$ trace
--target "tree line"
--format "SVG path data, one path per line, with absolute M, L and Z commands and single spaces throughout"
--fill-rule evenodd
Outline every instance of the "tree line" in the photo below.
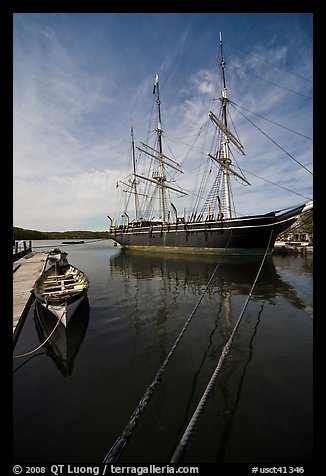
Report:
M 13 238 L 16 240 L 51 240 L 64 239 L 71 240 L 94 239 L 109 239 L 109 235 L 108 231 L 100 231 L 96 232 L 83 230 L 72 231 L 56 232 L 46 232 L 35 230 L 26 229 L 18 227 L 13 227 Z

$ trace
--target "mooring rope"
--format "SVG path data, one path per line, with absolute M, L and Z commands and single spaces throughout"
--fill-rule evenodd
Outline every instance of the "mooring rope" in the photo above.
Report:
M 85 243 L 62 243 L 61 241 L 61 244 L 49 244 L 45 245 L 35 246 L 31 247 L 34 249 L 45 248 L 53 248 L 54 246 L 58 246 L 62 247 L 67 246 L 78 244 L 86 244 L 94 242 L 103 241 L 109 240 L 111 238 L 103 238 L 101 239 L 94 239 L 92 240 L 90 239 L 86 241 L 83 242 Z M 54 241 L 56 241 L 55 239 Z
M 218 375 L 227 356 L 236 332 L 239 326 L 253 291 L 256 284 L 265 261 L 271 240 L 273 230 L 272 229 L 269 239 L 263 258 L 256 276 L 244 305 L 230 337 L 224 347 L 216 367 L 198 405 L 171 459 L 170 463 L 175 464 L 181 463 L 189 447 L 195 430 L 202 413 L 205 405 L 214 385 Z
M 215 462 L 219 463 L 224 461 L 225 454 L 233 425 L 233 421 L 241 398 L 242 390 L 243 385 L 248 366 L 253 357 L 253 342 L 254 342 L 264 307 L 266 301 L 264 300 L 258 313 L 257 320 L 255 325 L 254 330 L 249 343 L 249 352 L 248 357 L 244 364 L 242 373 L 239 378 L 239 382 L 236 393 L 233 408 L 224 427 L 223 434 L 222 432 L 220 447 L 217 454 Z
M 38 346 L 32 350 L 28 352 L 21 354 L 12 356 L 14 357 L 12 358 L 17 358 L 24 357 L 33 353 L 40 349 L 40 348 L 46 344 L 46 343 L 51 337 L 61 322 L 64 316 L 67 312 L 67 305 L 66 303 L 65 308 L 61 316 L 58 320 L 55 326 L 44 342 L 43 342 Z M 38 313 L 37 307 L 36 308 L 36 312 Z M 37 306 L 37 302 L 36 305 Z
M 232 229 L 226 246 L 225 248 L 224 248 L 219 261 L 214 270 L 203 292 L 181 331 L 161 367 L 158 371 L 154 379 L 147 389 L 145 393 L 131 416 L 129 421 L 122 433 L 113 445 L 103 460 L 104 463 L 113 463 L 117 462 L 124 448 L 131 437 L 132 433 L 151 398 L 153 393 L 160 383 L 163 374 L 166 368 L 181 340 L 209 287 L 221 262 L 230 241 L 232 234 Z

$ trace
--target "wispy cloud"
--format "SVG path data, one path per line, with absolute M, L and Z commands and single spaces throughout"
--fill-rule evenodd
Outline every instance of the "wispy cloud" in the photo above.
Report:
M 151 17 L 155 27 L 151 32 L 147 28 L 149 17 L 137 14 L 137 23 L 128 15 L 102 15 L 18 14 L 14 23 L 14 225 L 43 230 L 59 230 L 94 227 L 94 217 L 98 217 L 96 229 L 106 229 L 106 215 L 120 211 L 121 204 L 114 183 L 126 173 L 126 163 L 130 149 L 130 124 L 134 123 L 137 142 L 144 139 L 149 127 L 149 117 L 154 113 L 151 93 L 155 72 L 159 73 L 161 81 L 163 124 L 167 142 L 177 160 L 184 161 L 184 169 L 194 170 L 209 151 L 209 144 L 196 139 L 199 127 L 206 121 L 209 109 L 219 104 L 218 96 L 214 92 L 219 79 L 216 67 L 210 68 L 216 55 L 216 44 L 196 32 L 202 16 L 174 14 L 162 17 L 158 14 Z M 312 120 L 311 83 L 298 76 L 311 78 L 311 58 L 306 41 L 309 31 L 304 35 L 305 41 L 298 35 L 307 25 L 301 18 L 295 32 L 288 31 L 286 43 L 271 37 L 268 43 L 262 38 L 252 55 L 234 48 L 226 42 L 227 78 L 230 98 L 240 105 L 288 127 L 311 136 Z M 312 142 L 265 121 L 240 108 L 231 110 L 233 119 L 248 156 L 237 161 L 245 169 L 303 195 L 312 195 L 312 178 L 251 124 L 243 115 L 262 128 L 300 162 L 312 168 Z M 241 187 L 236 182 L 234 190 L 239 198 L 238 210 L 242 213 L 262 212 L 300 202 L 300 196 L 273 187 L 260 179 L 247 176 L 253 187 Z M 205 30 L 217 39 L 219 27 L 211 16 Z M 191 191 L 194 185 L 184 174 L 181 184 Z M 235 27 L 232 42 L 241 46 L 241 39 Z M 188 144 L 194 144 L 194 149 L 190 153 Z M 188 205 L 186 198 L 177 203 Z M 270 20 L 266 15 L 266 29 Z M 228 30 L 233 26 L 229 18 Z

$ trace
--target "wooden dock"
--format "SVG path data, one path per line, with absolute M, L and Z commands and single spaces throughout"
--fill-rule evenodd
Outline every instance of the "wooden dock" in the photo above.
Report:
M 295 243 L 297 244 L 280 241 L 276 241 L 275 244 L 273 251 L 273 254 L 277 255 L 292 254 L 298 254 L 305 255 L 313 253 L 313 246 L 305 244 Z
M 33 293 L 31 293 L 34 284 L 41 272 L 47 255 L 45 252 L 32 252 L 13 263 L 13 328 L 14 338 L 19 332 L 19 327 L 21 327 L 29 309 L 34 297 Z
M 14 241 L 13 252 L 13 261 L 17 261 L 18 260 L 24 256 L 32 252 L 32 241 L 30 240 L 28 244 L 25 240 L 18 241 L 16 240 Z

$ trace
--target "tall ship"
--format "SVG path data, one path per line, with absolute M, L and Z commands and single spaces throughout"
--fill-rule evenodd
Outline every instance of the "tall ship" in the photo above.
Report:
M 117 187 L 121 185 L 126 198 L 124 211 L 120 214 L 121 222 L 117 223 L 109 216 L 109 237 L 126 249 L 175 252 L 220 253 L 247 255 L 265 254 L 266 248 L 271 253 L 278 236 L 298 220 L 300 215 L 313 208 L 313 201 L 309 200 L 294 207 L 262 214 L 242 216 L 236 216 L 231 186 L 233 178 L 245 185 L 251 185 L 240 169 L 233 165 L 234 152 L 245 156 L 244 148 L 235 132 L 231 131 L 229 123 L 229 110 L 230 101 L 227 92 L 222 36 L 220 32 L 220 64 L 221 90 L 219 101 L 219 111 L 214 112 L 210 110 L 208 115 L 209 123 L 213 126 L 214 136 L 211 150 L 207 150 L 207 157 L 210 164 L 214 166 L 209 168 L 209 173 L 216 171 L 208 191 L 204 197 L 202 184 L 207 181 L 207 176 L 198 181 L 198 189 L 194 192 L 198 199 L 193 210 L 184 209 L 180 212 L 172 201 L 176 197 L 184 197 L 188 192 L 178 185 L 177 177 L 184 173 L 179 162 L 169 156 L 169 152 L 163 148 L 163 137 L 161 104 L 159 78 L 156 73 L 153 91 L 156 101 L 156 118 L 154 143 L 150 145 L 144 142 L 135 147 L 133 128 L 131 128 L 131 143 L 132 169 L 129 178 L 118 182 Z M 148 159 L 148 167 L 145 174 L 139 172 L 135 149 L 139 151 L 142 157 Z

